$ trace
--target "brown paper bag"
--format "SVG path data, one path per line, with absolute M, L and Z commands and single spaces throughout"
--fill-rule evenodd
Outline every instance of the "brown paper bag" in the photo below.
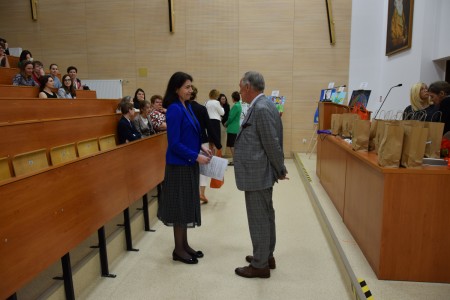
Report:
M 402 151 L 401 162 L 401 166 L 408 168 L 416 168 L 421 167 L 425 151 L 426 142 L 428 134 L 428 128 L 423 128 L 423 121 L 422 124 L 407 124 L 403 125 L 404 131 L 404 138 Z
M 342 116 L 342 137 L 351 137 L 352 128 L 353 122 L 355 119 L 359 119 L 359 117 L 357 114 L 349 113 L 343 113 Z
M 375 146 L 376 141 L 375 140 L 377 127 L 378 121 L 379 120 L 373 119 L 370 124 L 369 142 L 368 151 L 372 151 L 375 150 L 376 147 Z
M 428 130 L 427 143 L 425 149 L 425 157 L 434 158 L 440 158 L 440 150 L 442 139 L 444 127 L 445 123 L 437 122 L 424 122 L 424 127 L 430 129 Z
M 353 121 L 352 130 L 352 149 L 355 150 L 363 150 L 368 151 L 369 142 L 370 128 L 370 121 L 368 120 L 361 120 L 357 119 Z
M 379 143 L 378 150 L 378 162 L 381 167 L 388 167 L 397 168 L 399 167 L 402 151 L 403 140 L 404 134 L 404 128 L 397 122 L 384 122 L 384 128 L 381 139 Z
M 336 135 L 340 135 L 342 130 L 342 114 L 332 114 L 331 117 L 331 134 Z

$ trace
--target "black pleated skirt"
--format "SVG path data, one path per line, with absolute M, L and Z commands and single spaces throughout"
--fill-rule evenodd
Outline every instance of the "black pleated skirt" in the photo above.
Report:
M 165 170 L 165 178 L 162 187 L 162 193 L 158 209 L 158 218 L 167 226 L 180 226 L 186 228 L 191 228 L 201 225 L 201 220 L 199 194 L 199 166 L 197 162 L 196 164 L 191 166 L 177 165 L 166 165 Z

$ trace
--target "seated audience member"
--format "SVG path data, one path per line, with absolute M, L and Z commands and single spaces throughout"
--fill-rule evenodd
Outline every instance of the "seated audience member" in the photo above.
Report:
M 72 83 L 72 81 L 69 75 L 67 74 L 65 74 L 62 78 L 62 87 L 59 88 L 57 93 L 59 98 L 68 99 L 76 99 L 76 91 Z
M 0 41 L 0 67 L 4 67 L 9 68 L 10 66 L 6 52 L 6 47 L 4 43 Z
M 67 69 L 67 75 L 68 73 L 71 79 L 73 84 L 75 89 L 81 89 L 83 88 L 81 82 L 77 77 L 77 68 L 73 66 L 69 66 Z
M 19 60 L 18 67 L 21 68 L 22 64 L 26 61 L 33 61 L 33 58 L 31 52 L 28 50 L 23 50 L 20 55 Z
M 9 48 L 9 46 L 7 42 L 4 38 L 0 38 L 0 43 L 3 43 L 5 45 L 5 49 L 4 51 L 6 55 L 10 55 Z
M 33 69 L 33 63 L 30 61 L 26 61 L 22 63 L 20 70 L 21 70 L 19 74 L 15 75 L 13 79 L 13 85 L 16 86 L 36 86 L 36 84 L 32 77 Z
M 167 130 L 166 120 L 166 116 L 165 115 L 166 109 L 162 107 L 162 105 L 163 101 L 161 96 L 159 95 L 154 95 L 151 97 L 151 101 L 152 107 L 150 113 L 150 118 L 154 127 L 158 132 Z
M 438 106 L 441 113 L 441 122 L 445 123 L 444 128 L 444 134 L 450 131 L 450 83 L 443 81 L 438 81 L 431 84 L 428 90 L 429 92 L 431 101 L 437 106 Z
M 122 117 L 119 121 L 117 131 L 119 144 L 127 143 L 141 138 L 141 135 L 134 126 L 132 121 L 133 121 L 135 114 L 135 110 L 132 103 L 129 102 L 133 100 L 129 95 L 123 98 L 129 98 L 128 100 L 121 102 L 120 108 L 121 108 Z
M 33 61 L 33 71 L 32 76 L 37 86 L 40 86 L 40 78 L 45 75 L 45 72 L 43 68 L 43 64 L 39 61 Z
M 59 74 L 58 65 L 53 63 L 51 63 L 49 68 L 50 72 L 50 76 L 51 75 L 54 82 L 54 87 L 59 89 L 60 88 L 62 87 L 62 84 L 57 75 Z
M 131 97 L 127 96 L 125 97 L 123 97 L 118 104 L 117 108 L 116 109 L 116 113 L 121 113 L 121 107 L 122 103 L 128 103 L 126 102 L 133 104 L 133 99 Z
M 57 94 L 52 91 L 52 88 L 54 88 L 54 82 L 52 77 L 50 76 L 52 75 L 45 75 L 40 77 L 40 89 L 39 98 L 45 99 L 48 98 L 58 98 Z
M 143 136 L 148 136 L 152 135 L 156 133 L 154 129 L 151 121 L 149 117 L 149 114 L 151 109 L 151 105 L 150 101 L 146 100 L 139 102 L 140 108 L 139 106 L 140 112 L 137 116 L 136 115 L 133 121 L 135 127 L 139 133 Z
M 411 87 L 410 94 L 410 105 L 405 108 L 403 115 L 403 120 L 416 120 L 431 121 L 433 117 L 437 117 L 433 114 L 437 111 L 437 107 L 435 105 L 431 104 L 427 86 L 425 83 L 420 82 L 415 84 Z
M 138 88 L 135 93 L 133 100 L 134 107 L 135 109 L 139 109 L 140 107 L 140 102 L 144 101 L 145 99 L 145 93 L 143 89 L 139 88 Z

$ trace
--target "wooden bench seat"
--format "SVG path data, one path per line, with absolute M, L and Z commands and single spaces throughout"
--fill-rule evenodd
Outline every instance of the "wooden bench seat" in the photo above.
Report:
M 11 85 L 14 77 L 15 77 L 16 74 L 20 73 L 20 69 L 15 67 L 10 67 L 12 68 L 0 68 L 0 84 Z
M 0 123 L 5 123 L 29 120 L 37 120 L 63 118 L 93 115 L 102 115 L 114 113 L 117 107 L 119 100 L 105 99 L 84 99 L 81 101 L 78 99 L 51 100 L 41 99 L 19 98 L 21 99 L 0 99 L 0 103 L 1 107 L 0 112 Z
M 17 86 L 0 84 L 0 98 L 38 98 L 39 91 L 39 87 Z M 90 99 L 97 98 L 95 90 L 77 90 L 77 100 L 86 98 Z M 56 98 L 52 100 L 57 100 Z
M 12 123 L 0 124 L 0 157 L 10 156 L 11 157 L 16 154 L 23 153 L 43 148 L 50 148 L 87 139 L 108 135 L 116 133 L 118 120 L 120 119 L 120 115 L 113 113 L 113 114 L 55 119 L 39 121 L 28 121 Z
M 0 299 L 6 299 L 36 276 L 94 233 L 107 222 L 127 208 L 164 179 L 165 152 L 167 145 L 166 133 L 157 135 L 119 146 L 98 154 L 76 159 L 57 166 L 51 166 L 39 172 L 0 182 L 0 237 L 2 238 L 0 248 Z M 130 159 L 130 153 L 140 159 Z
M 20 57 L 8 55 L 8 61 L 10 65 L 10 67 L 17 68 L 18 68 L 18 64 L 20 60 Z

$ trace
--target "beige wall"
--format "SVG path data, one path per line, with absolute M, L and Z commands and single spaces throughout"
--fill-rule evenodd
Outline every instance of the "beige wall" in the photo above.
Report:
M 0 1 L 0 17 L 1 35 L 8 40 L 11 47 L 20 47 L 31 50 L 35 59 L 43 61 L 46 66 L 54 62 L 59 64 L 61 71 L 71 64 L 77 66 L 80 78 L 97 79 L 124 79 L 123 94 L 133 94 L 138 86 L 145 90 L 148 97 L 156 93 L 163 94 L 169 77 L 173 72 L 181 70 L 191 74 L 198 89 L 200 103 L 206 98 L 210 89 L 216 88 L 223 92 L 231 99 L 231 93 L 238 88 L 239 79 L 246 70 L 254 70 L 262 72 L 266 80 L 266 95 L 276 89 L 287 98 L 284 115 L 285 153 L 290 156 L 291 151 L 305 151 L 307 144 L 302 144 L 303 137 L 309 140 L 312 133 L 314 112 L 321 88 L 326 87 L 330 81 L 346 85 L 348 80 L 351 12 L 351 0 L 333 0 L 337 44 L 332 47 L 329 43 L 325 1 L 299 0 L 173 0 L 175 8 L 175 33 L 169 33 L 168 9 L 167 0 L 38 0 L 38 21 L 31 21 L 30 0 Z M 147 69 L 147 77 L 139 77 L 139 68 Z

